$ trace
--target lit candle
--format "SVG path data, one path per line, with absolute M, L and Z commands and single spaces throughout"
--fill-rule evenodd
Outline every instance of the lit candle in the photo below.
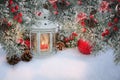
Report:
M 47 44 L 44 42 L 42 42 L 40 46 L 41 49 L 48 49 L 48 44 Z

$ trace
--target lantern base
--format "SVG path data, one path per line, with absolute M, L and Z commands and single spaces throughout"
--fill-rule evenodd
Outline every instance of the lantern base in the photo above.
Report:
M 34 58 L 43 58 L 54 55 L 58 52 L 56 51 L 58 50 L 54 49 L 50 52 L 40 52 L 36 53 L 32 52 Z

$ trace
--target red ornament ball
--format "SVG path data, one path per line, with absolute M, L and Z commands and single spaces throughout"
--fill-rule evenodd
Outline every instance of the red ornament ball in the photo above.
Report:
M 91 54 L 92 50 L 92 48 L 91 44 L 87 41 L 80 39 L 78 41 L 78 50 L 83 54 L 87 55 Z

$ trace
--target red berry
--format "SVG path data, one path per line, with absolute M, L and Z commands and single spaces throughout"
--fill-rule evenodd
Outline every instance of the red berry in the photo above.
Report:
M 9 22 L 7 24 L 9 28 L 12 24 L 10 23 L 12 22 Z
M 90 15 L 90 19 L 93 19 L 94 17 L 94 15 Z
M 38 16 L 41 16 L 41 12 L 38 12 Z
M 16 12 L 15 8 L 13 7 L 12 6 L 11 11 L 12 13 Z
M 64 39 L 66 43 L 67 42 L 70 40 L 67 38 Z
M 102 36 L 104 37 L 106 35 L 105 32 L 102 32 Z
M 74 32 L 73 31 L 72 36 L 78 36 L 78 34 Z
M 113 30 L 116 31 L 118 31 L 119 30 L 117 26 L 114 26 Z
M 82 32 L 86 32 L 86 28 L 82 28 Z
M 113 24 L 112 22 L 108 22 L 108 26 L 110 27 L 114 25 Z
M 17 6 L 16 4 L 15 9 L 18 10 L 19 8 L 18 4 Z
M 52 5 L 55 10 L 58 8 L 57 5 L 58 4 L 54 4 Z
M 107 34 L 108 36 L 110 32 L 107 28 L 105 31 L 106 36 Z
M 119 19 L 118 18 L 114 18 L 114 22 L 117 23 L 118 23 Z
M 22 17 L 22 12 L 21 12 L 17 14 L 19 15 L 18 16 Z
M 16 15 L 12 18 L 15 20 L 19 19 L 18 18 L 18 16 Z
M 29 40 L 25 40 L 24 42 L 27 47 L 30 48 L 30 41 Z
M 10 7 L 13 3 L 13 1 L 11 0 L 9 2 Z
M 21 38 L 19 39 L 18 39 L 15 41 L 19 44 L 23 44 L 24 42 L 25 41 Z
M 85 27 L 84 26 L 86 25 L 84 21 L 82 21 L 80 22 L 81 26 Z
M 54 11 L 54 14 L 57 15 L 58 15 L 58 11 Z
M 22 18 L 20 16 L 17 21 L 20 23 L 22 23 Z

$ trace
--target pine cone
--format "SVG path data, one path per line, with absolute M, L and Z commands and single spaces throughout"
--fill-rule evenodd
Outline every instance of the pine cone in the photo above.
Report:
M 24 54 L 21 56 L 21 60 L 24 61 L 28 62 L 29 61 L 32 59 L 32 53 L 31 55 L 30 50 L 25 50 Z
M 8 56 L 6 57 L 7 61 L 7 63 L 11 64 L 9 65 L 14 65 L 18 63 L 20 60 L 20 58 L 16 55 L 15 55 L 11 56 L 12 57 Z
M 59 41 L 56 43 L 56 48 L 59 50 L 63 50 L 65 48 L 65 44 L 63 42 Z

